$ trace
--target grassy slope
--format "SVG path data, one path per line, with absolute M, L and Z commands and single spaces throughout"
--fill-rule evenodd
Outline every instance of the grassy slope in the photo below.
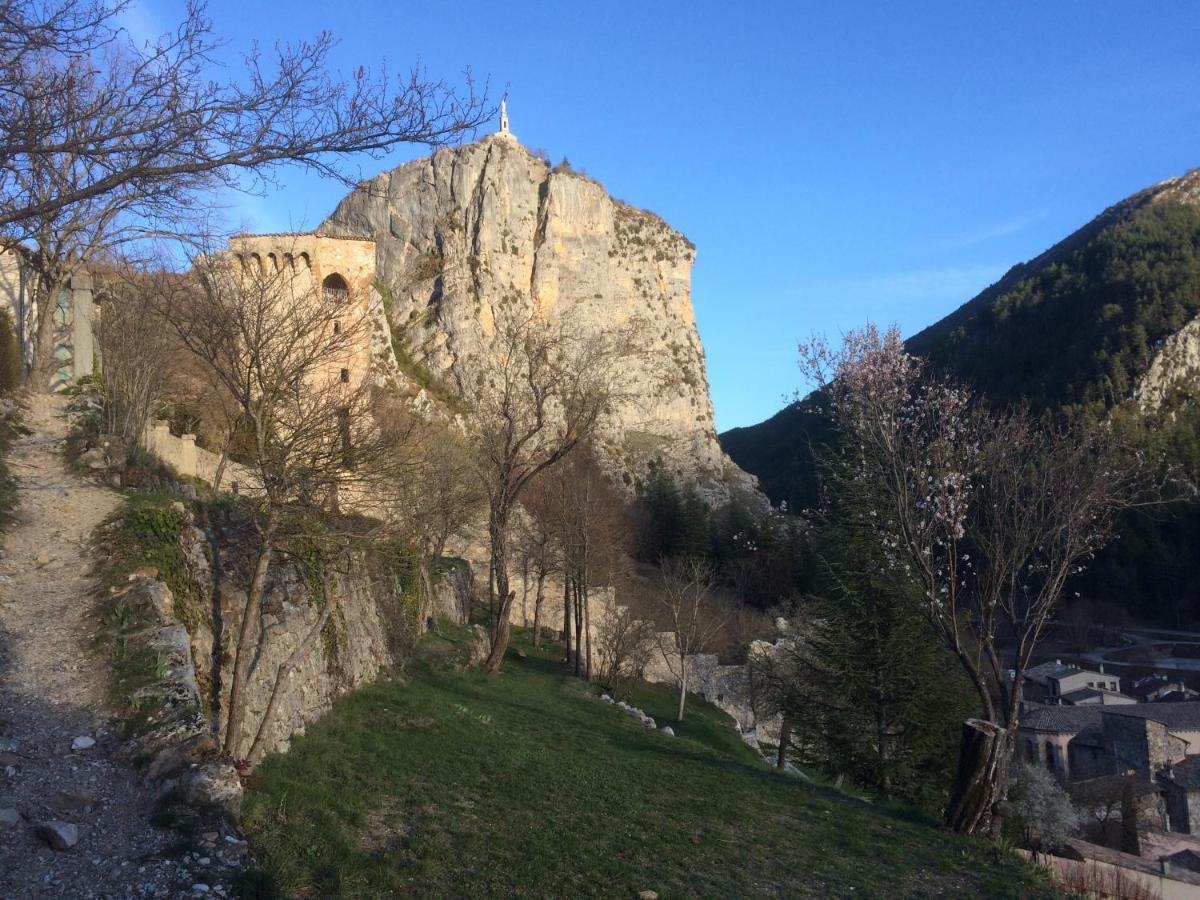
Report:
M 622 712 L 597 700 L 586 684 L 561 675 L 551 654 L 527 647 L 528 660 L 510 658 L 501 676 L 427 671 L 406 683 L 380 684 L 354 693 L 294 742 L 291 754 L 269 757 L 258 771 L 262 782 L 246 796 L 243 821 L 264 871 L 260 891 L 292 897 L 634 897 L 644 888 L 669 897 L 830 896 L 1044 896 L 1050 892 L 1030 871 L 983 846 L 863 806 L 839 794 L 776 773 L 759 762 L 730 729 L 722 713 L 697 699 L 675 739 L 645 729 Z M 634 701 L 665 717 L 673 702 L 669 691 L 647 687 Z

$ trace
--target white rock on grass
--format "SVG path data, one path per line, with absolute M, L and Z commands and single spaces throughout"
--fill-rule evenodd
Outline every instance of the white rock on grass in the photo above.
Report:
M 75 825 L 57 820 L 52 820 L 38 825 L 36 830 L 37 836 L 55 850 L 60 851 L 69 850 L 77 844 L 79 839 L 78 829 Z
M 643 717 L 641 721 L 644 726 L 649 729 L 654 729 L 657 727 L 654 719 L 648 716 Z
M 600 699 L 605 702 L 609 703 L 613 703 L 613 698 L 609 694 L 605 693 L 601 695 Z
M 672 726 L 664 726 L 659 730 L 665 735 L 673 737 L 675 736 Z
M 71 751 L 80 751 L 88 749 L 96 745 L 96 740 L 89 736 L 77 736 L 72 740 L 71 747 Z

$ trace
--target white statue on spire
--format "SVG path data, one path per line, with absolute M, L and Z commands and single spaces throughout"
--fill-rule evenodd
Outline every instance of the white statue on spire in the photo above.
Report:
M 500 133 L 509 133 L 509 120 L 506 105 L 506 94 L 502 99 L 500 109 Z

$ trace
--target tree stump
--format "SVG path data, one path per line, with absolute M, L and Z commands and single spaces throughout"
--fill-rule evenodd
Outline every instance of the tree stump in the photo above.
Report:
M 949 805 L 946 812 L 945 824 L 957 833 L 986 835 L 990 833 L 997 803 L 1002 800 L 1003 784 L 1009 754 L 1006 730 L 1001 725 L 981 719 L 969 719 L 964 723 L 960 746 L 958 767 Z

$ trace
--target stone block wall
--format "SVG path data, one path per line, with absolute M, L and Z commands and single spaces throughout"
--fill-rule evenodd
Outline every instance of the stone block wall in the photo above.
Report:
M 142 440 L 143 448 L 181 476 L 197 478 L 211 485 L 218 491 L 231 491 L 236 483 L 238 490 L 253 490 L 258 483 L 251 469 L 227 460 L 220 484 L 213 484 L 220 461 L 219 455 L 196 446 L 196 438 L 194 434 L 172 435 L 165 420 L 152 420 L 146 428 Z

